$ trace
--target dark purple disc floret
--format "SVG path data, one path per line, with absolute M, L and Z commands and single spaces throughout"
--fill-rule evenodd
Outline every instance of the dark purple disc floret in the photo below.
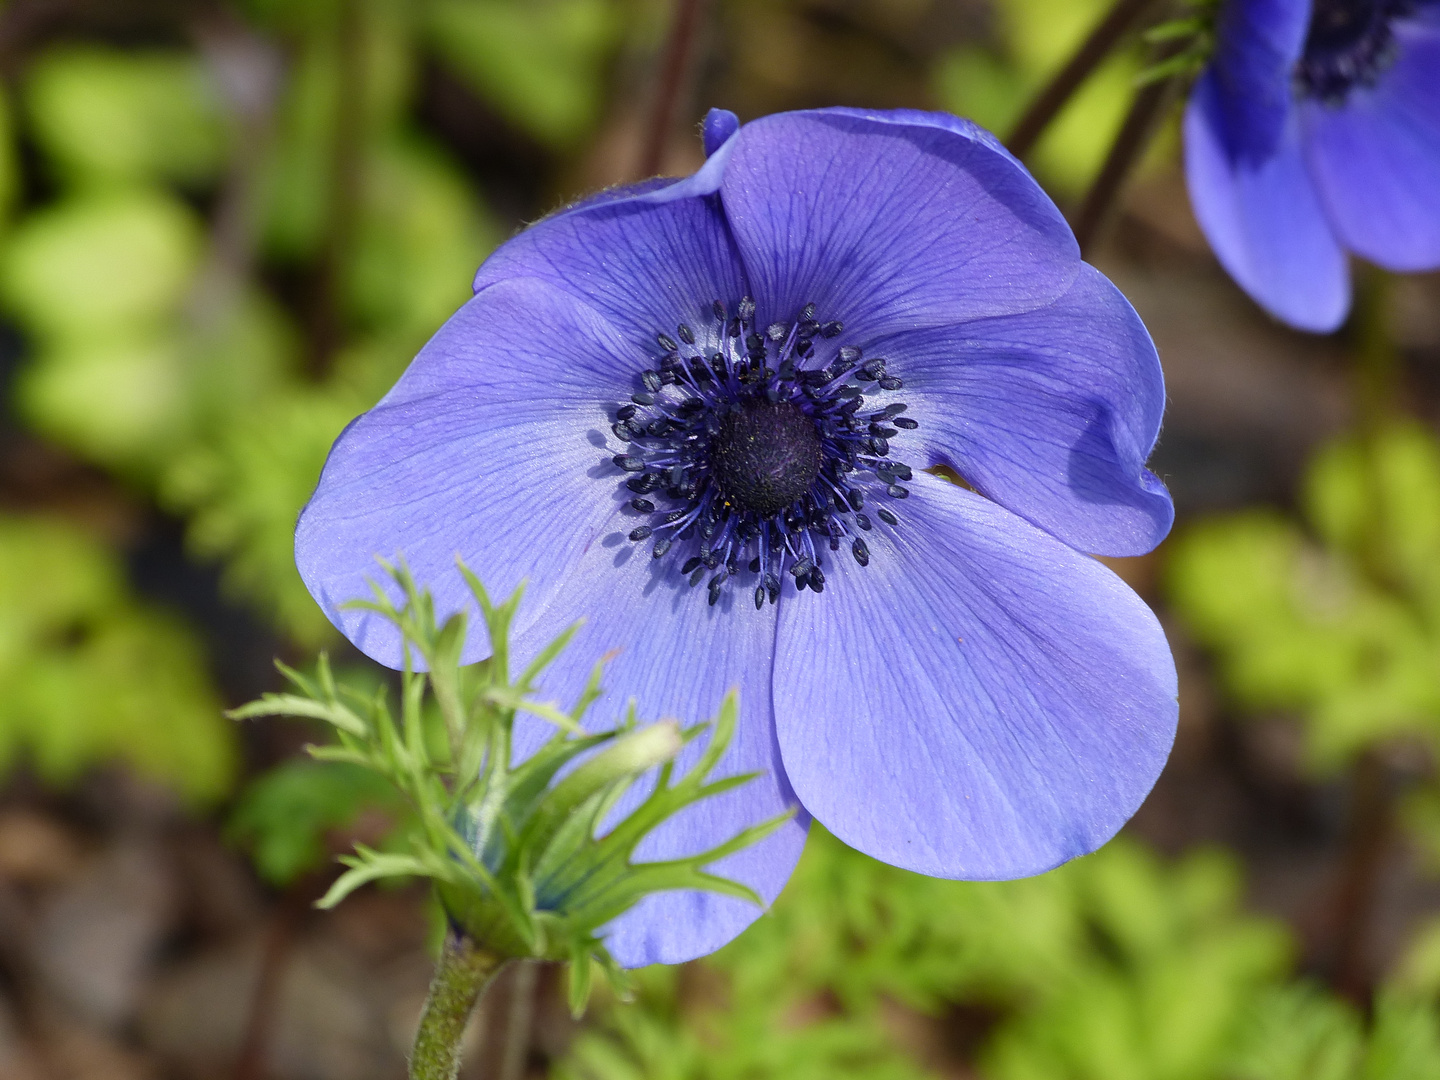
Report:
M 1394 21 L 1413 14 L 1419 0 L 1315 0 L 1301 57 L 1296 63 L 1295 74 L 1298 94 L 1333 105 L 1342 105 L 1354 88 L 1373 86 L 1396 57 L 1397 47 L 1393 26 Z
M 777 601 L 788 576 L 797 591 L 824 592 L 827 553 L 848 549 L 860 565 L 868 565 L 870 552 L 858 534 L 874 527 L 861 509 L 867 499 L 904 499 L 913 469 L 893 456 L 890 442 L 900 431 L 885 424 L 900 419 L 907 405 L 892 398 L 904 385 L 881 357 L 865 358 L 860 347 L 841 345 L 827 365 L 815 361 L 815 340 L 844 339 L 840 320 L 818 321 L 813 303 L 804 306 L 793 321 L 756 328 L 754 301 L 745 296 L 732 305 L 715 299 L 706 326 L 678 325 L 674 337 L 661 330 L 654 338 L 664 354 L 637 374 L 643 406 L 633 399 L 617 407 L 611 432 L 628 447 L 611 459 L 624 473 L 632 510 L 651 519 L 628 533 L 633 542 L 653 540 L 652 556 L 676 560 L 692 588 L 706 582 L 711 605 L 731 586 L 749 591 L 757 609 Z M 906 431 L 919 425 L 904 417 Z

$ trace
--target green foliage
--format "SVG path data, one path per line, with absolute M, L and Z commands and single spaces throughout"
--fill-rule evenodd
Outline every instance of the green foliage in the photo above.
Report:
M 708 726 L 682 729 L 672 721 L 637 727 L 632 706 L 627 722 L 600 734 L 582 734 L 580 720 L 600 695 L 601 665 L 597 665 L 580 699 L 569 712 L 533 699 L 534 682 L 567 644 L 576 628 L 564 632 L 511 680 L 508 632 L 524 590 L 497 607 L 462 564 L 491 641 L 492 657 L 482 664 L 460 667 L 467 618 L 460 612 L 438 627 L 431 595 L 420 591 L 404 567 L 390 571 L 406 602 L 398 609 L 377 584 L 374 601 L 357 604 L 392 622 L 403 636 L 406 659 L 399 716 L 392 715 L 383 687 L 370 694 L 336 684 L 324 655 L 313 679 L 281 666 L 300 694 L 271 694 L 230 714 L 237 718 L 279 715 L 321 720 L 331 726 L 339 743 L 310 749 L 316 759 L 362 768 L 388 783 L 408 805 L 416 821 L 399 850 L 379 851 L 360 844 L 320 906 L 332 906 L 366 882 L 401 877 L 429 878 L 449 917 L 491 954 L 571 960 L 571 1003 L 578 1011 L 588 998 L 592 966 L 620 975 L 595 931 L 653 892 L 700 888 L 761 903 L 750 888 L 706 872 L 703 867 L 762 838 L 784 821 L 784 815 L 693 856 L 661 862 L 632 863 L 638 843 L 660 824 L 694 803 L 748 783 L 753 775 L 708 779 L 734 735 L 736 695 L 728 696 L 701 757 L 685 775 L 672 782 L 673 758 Z M 559 730 L 524 761 L 512 763 L 512 731 L 520 711 L 553 723 Z M 658 767 L 655 785 L 635 809 L 611 822 L 617 803 L 640 777 Z
M 59 198 L 22 219 L 0 256 L 0 298 L 29 335 L 31 348 L 14 386 L 20 411 L 33 429 L 157 495 L 167 508 L 190 517 L 189 549 L 202 558 L 224 560 L 227 591 L 260 609 L 301 645 L 320 645 L 334 633 L 302 586 L 292 564 L 293 523 L 316 481 L 328 447 L 345 424 L 380 396 L 439 323 L 467 298 L 469 279 L 500 234 L 453 163 L 407 121 L 414 43 L 411 24 L 422 11 L 399 5 L 361 4 L 358 55 L 342 60 L 338 10 L 291 11 L 281 20 L 296 36 L 296 55 L 271 138 L 261 146 L 235 144 L 236 126 L 195 54 L 62 46 L 45 53 L 29 68 L 24 88 L 27 120 L 46 167 L 63 182 Z M 310 381 L 298 370 L 307 350 L 301 326 L 251 276 L 245 248 L 208 252 L 204 222 L 183 196 L 217 183 L 233 155 L 257 153 L 248 170 L 259 255 L 283 263 L 328 267 L 330 316 L 344 334 L 326 345 L 326 379 Z M 363 93 L 346 99 L 344 62 L 355 66 Z M 351 140 L 358 168 L 339 174 L 344 139 Z
M 1440 1020 L 1434 1001 L 1391 990 L 1382 991 L 1376 1002 L 1374 1017 L 1368 1033 L 1352 1006 L 1303 983 L 1271 990 L 1256 1002 L 1230 1064 L 1229 1074 L 1237 1080 L 1435 1080 L 1440 1077 Z
M 357 319 L 367 328 L 413 335 L 401 345 L 405 359 L 471 295 L 470 283 L 481 260 L 503 237 L 477 206 L 473 194 L 448 160 L 431 144 L 414 136 L 394 137 L 375 147 L 366 169 L 365 200 L 348 277 L 349 295 Z M 398 372 L 391 368 L 384 388 Z
M 14 134 L 14 122 L 9 92 L 0 87 L 0 229 L 7 225 L 10 212 L 20 186 L 20 170 Z
M 215 799 L 227 790 L 236 764 L 232 732 L 222 719 L 191 633 L 171 617 L 139 606 L 124 587 L 122 568 L 106 548 L 73 527 L 40 518 L 0 517 L 0 763 L 10 765 L 22 754 L 46 781 L 62 785 L 96 764 L 118 760 L 198 801 Z
M 934 91 L 944 107 L 1004 136 L 1019 118 L 1028 102 L 1064 63 L 1111 6 L 1110 0 L 1002 0 L 995 6 L 999 51 L 965 44 L 941 59 L 933 74 Z M 1063 195 L 1077 195 L 1095 175 L 1129 107 L 1142 66 L 1142 51 L 1137 47 L 1122 48 L 1100 66 L 1049 127 L 1028 159 L 1042 178 Z
M 181 202 L 152 188 L 80 194 L 30 216 L 12 239 L 5 257 L 5 292 L 8 303 L 35 334 L 65 342 L 81 342 L 143 332 L 174 317 L 198 262 L 202 234 L 195 216 Z
M 229 819 L 229 835 L 248 847 L 260 876 L 280 887 L 322 867 L 328 858 L 327 834 L 354 824 L 364 811 L 377 809 L 393 815 L 400 810 L 393 788 L 385 778 L 367 769 L 343 762 L 297 760 L 285 762 L 257 778 L 244 790 Z
M 354 394 L 298 388 L 286 394 L 275 393 L 246 412 L 221 418 L 210 432 L 173 456 L 161 494 L 167 504 L 192 516 L 187 541 L 199 557 L 227 559 L 222 582 L 231 595 L 252 600 L 298 642 L 315 647 L 333 638 L 333 629 L 304 586 L 294 565 L 293 536 L 295 519 L 313 489 L 332 442 L 363 405 Z
M 1389 428 L 1370 441 L 1341 440 L 1318 457 L 1307 480 L 1302 510 L 1317 539 L 1274 511 L 1259 511 L 1203 523 L 1176 540 L 1170 558 L 1169 589 L 1172 601 L 1200 641 L 1215 651 L 1226 687 L 1246 709 L 1291 709 L 1303 715 L 1310 762 L 1319 770 L 1333 769 L 1380 740 L 1408 734 L 1440 747 L 1440 636 L 1440 559 L 1440 447 L 1426 431 L 1409 425 Z
M 796 875 L 772 911 L 736 942 L 697 966 L 722 977 L 695 980 L 713 989 L 701 1000 L 677 1007 L 675 975 L 656 970 L 645 973 L 640 1005 L 613 1013 L 606 1026 L 583 1037 L 557 1075 L 568 1078 L 839 1076 L 909 1077 L 924 1074 L 886 1020 L 892 1000 L 938 1016 L 957 1003 L 1000 1017 L 983 1055 L 987 1076 L 1004 1079 L 1215 1077 L 1242 1034 L 1250 1005 L 1283 973 L 1290 949 L 1286 934 L 1272 922 L 1241 914 L 1235 864 L 1217 852 L 1201 852 L 1169 867 L 1134 843 L 1121 841 L 1042 877 L 1010 882 L 968 883 L 929 879 L 880 864 L 846 848 L 817 827 Z
M 513 123 L 545 142 L 562 149 L 589 131 L 598 118 L 607 61 L 619 41 L 621 7 L 612 0 L 436 0 L 430 6 L 427 27 L 433 45 L 452 68 L 498 108 Z
M 637 973 L 638 994 L 630 1004 L 607 1012 L 602 1026 L 585 1031 L 551 1073 L 555 1080 L 761 1080 L 772 1077 L 792 1080 L 924 1080 L 928 1073 L 896 1047 L 875 1016 L 831 1015 L 808 1016 L 798 1010 L 783 1015 L 732 991 L 722 1000 L 681 1006 L 684 980 L 680 969 L 656 967 Z
M 49 52 L 35 66 L 28 79 L 27 103 L 34 135 L 62 179 L 71 184 L 122 184 L 161 178 L 191 184 L 210 178 L 222 160 L 224 139 L 218 95 L 197 57 L 183 53 L 140 53 L 87 46 L 66 46 Z
M 1140 84 L 1150 83 L 1173 76 L 1189 79 L 1198 76 L 1214 53 L 1216 38 L 1216 24 L 1223 0 L 1187 0 L 1178 16 L 1151 27 L 1142 36 L 1148 44 L 1168 46 L 1168 56 L 1150 65 L 1139 77 Z
M 888 867 L 846 848 L 817 826 L 796 874 L 771 911 L 726 949 L 683 970 L 652 968 L 639 973 L 636 1002 L 605 1013 L 555 1069 L 557 1080 L 761 1080 L 784 1077 L 910 1078 L 931 1075 L 916 1054 L 918 1020 L 897 1021 L 895 1001 L 952 1025 L 955 1008 L 991 1019 L 976 1057 L 988 1080 L 1430 1080 L 1440 1062 L 1440 1017 L 1433 998 L 1413 989 L 1385 991 L 1368 1028 L 1350 1006 L 1305 984 L 1284 981 L 1293 945 L 1280 925 L 1242 912 L 1237 865 L 1223 853 L 1203 850 L 1169 865 L 1125 838 L 1048 874 L 1022 881 L 982 883 L 938 881 Z

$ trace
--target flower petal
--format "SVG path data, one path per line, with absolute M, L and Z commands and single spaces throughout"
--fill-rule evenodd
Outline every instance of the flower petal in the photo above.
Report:
M 872 532 L 869 566 L 863 569 L 847 558 L 831 559 L 824 594 L 781 601 L 774 700 L 781 750 L 790 780 L 806 809 L 847 843 L 881 860 L 934 876 L 993 880 L 1035 874 L 1102 845 L 1138 807 L 1159 774 L 1173 742 L 1177 713 L 1175 668 L 1163 633 L 1153 614 L 1113 573 L 987 500 L 926 474 L 917 474 L 897 528 Z
M 1019 312 L 1042 306 L 1064 292 L 1079 269 L 1078 248 L 1059 211 L 1023 168 L 995 139 L 974 125 L 947 115 L 905 111 L 882 113 L 833 109 L 768 116 L 741 127 L 722 180 L 721 196 L 761 311 L 761 320 L 790 320 L 805 303 L 816 302 L 819 319 L 844 321 L 847 341 L 864 341 L 895 330 Z
M 1440 26 L 1398 20 L 1393 26 L 1399 51 L 1394 65 L 1373 88 L 1355 87 L 1341 108 L 1311 101 L 1304 109 L 1309 163 L 1327 213 L 1346 247 L 1377 264 L 1396 271 L 1419 271 L 1440 267 Z
M 704 119 L 702 131 L 704 149 L 707 157 L 714 154 L 735 134 L 739 127 L 739 119 L 733 111 L 711 108 Z
M 1175 512 L 1167 490 L 1144 466 L 1160 430 L 1165 394 L 1159 359 L 1151 339 L 1131 305 L 1101 273 L 1086 264 L 1067 293 L 1049 306 L 1023 314 L 901 334 L 877 344 L 905 380 L 904 395 L 928 453 L 927 465 L 948 464 L 985 495 L 1080 550 L 1110 555 L 1136 555 L 1151 550 L 1168 532 Z
M 347 601 L 370 598 L 369 580 L 382 577 L 375 557 L 404 557 L 420 584 L 433 590 L 440 618 L 472 604 L 454 561 L 460 555 L 498 597 L 506 595 L 525 577 L 531 582 L 526 610 L 536 610 L 561 584 L 619 500 L 621 471 L 611 462 L 606 404 L 631 392 L 628 348 L 597 313 L 542 281 L 518 280 L 495 285 L 470 301 L 437 332 L 381 404 L 349 425 L 331 450 L 315 493 L 301 514 L 296 533 L 296 559 L 301 576 L 332 622 L 367 655 L 394 668 L 402 664 L 398 633 L 378 615 L 342 607 Z M 465 654 L 467 663 L 488 654 L 484 633 L 473 633 Z
M 1250 296 L 1275 317 L 1300 329 L 1325 333 L 1338 327 L 1348 311 L 1350 289 L 1347 259 L 1324 214 L 1302 155 L 1298 119 L 1292 111 L 1276 153 L 1259 163 L 1233 160 L 1225 149 L 1223 124 L 1213 72 L 1208 72 L 1196 83 L 1184 119 L 1186 177 L 1191 201 L 1197 220 L 1223 267 Z
M 1211 67 L 1215 84 L 1220 141 L 1232 159 L 1256 164 L 1273 154 L 1281 140 L 1291 106 L 1293 67 L 1302 54 L 1311 14 L 1311 0 L 1231 0 L 1220 8 L 1216 50 Z
M 513 277 L 541 277 L 595 307 L 634 348 L 653 348 L 657 331 L 673 335 L 681 321 L 699 330 L 713 320 L 711 305 L 716 299 L 732 306 L 748 291 L 738 256 L 713 197 L 734 143 L 720 147 L 697 173 L 681 181 L 654 181 L 601 193 L 536 223 L 497 249 L 478 270 L 473 283 L 476 293 Z
M 669 716 L 689 725 L 714 718 L 728 689 L 739 687 L 739 722 L 731 745 L 714 778 L 756 771 L 762 774 L 744 786 L 692 806 L 642 841 L 636 861 L 664 860 L 700 853 L 796 805 L 776 745 L 770 687 L 774 657 L 775 607 L 756 611 L 743 593 L 729 590 L 715 606 L 708 605 L 705 587 L 689 588 L 671 559 L 653 560 L 648 544 L 634 545 L 624 536 L 637 520 L 628 510 L 617 511 L 537 620 L 514 640 L 517 657 L 533 655 L 570 623 L 585 620 L 571 644 L 540 680 L 540 696 L 567 706 L 577 698 L 598 659 L 611 652 L 603 678 L 605 693 L 586 720 L 593 730 L 607 729 L 622 719 L 628 701 L 638 706 L 642 723 Z M 611 924 L 606 944 L 625 967 L 682 962 L 713 951 L 736 936 L 762 913 L 758 907 L 737 899 L 700 891 L 678 891 L 652 896 Z M 771 902 L 789 878 L 804 845 L 809 819 L 803 814 L 760 843 L 715 863 L 713 872 L 746 883 Z M 517 726 L 516 755 L 528 754 L 553 730 L 533 720 Z M 620 801 L 616 814 L 626 812 L 650 792 L 639 784 Z M 703 750 L 699 740 L 681 753 L 677 775 L 688 769 Z

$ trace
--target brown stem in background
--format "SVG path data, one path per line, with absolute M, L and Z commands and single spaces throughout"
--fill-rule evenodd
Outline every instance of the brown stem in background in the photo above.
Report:
M 1398 368 L 1398 353 L 1389 334 L 1389 310 L 1392 276 L 1383 270 L 1369 266 L 1358 268 L 1354 322 L 1356 334 L 1353 375 L 1356 404 L 1356 427 L 1362 439 L 1371 439 L 1389 419 L 1393 410 Z
M 1427 615 L 1416 601 L 1414 590 L 1389 555 L 1390 511 L 1379 454 L 1379 439 L 1393 414 L 1400 359 L 1389 331 L 1390 275 L 1375 268 L 1363 268 L 1356 281 L 1352 378 L 1355 403 L 1355 434 L 1364 480 L 1365 506 L 1355 552 L 1359 570 L 1372 584 L 1392 595 L 1423 620 Z M 1374 913 L 1379 881 L 1394 824 L 1391 798 L 1384 762 L 1374 749 L 1363 752 L 1353 767 L 1349 829 L 1327 924 L 1334 936 L 1329 970 L 1335 990 L 1365 1004 L 1371 977 L 1366 965 L 1367 932 Z
M 1125 184 L 1147 147 L 1167 108 L 1174 99 L 1183 80 L 1171 77 L 1148 85 L 1139 90 L 1112 146 L 1076 217 L 1074 231 L 1083 256 L 1088 258 L 1119 200 Z
M 265 1065 L 269 1036 L 273 1026 L 286 967 L 298 933 L 311 904 L 320 894 L 317 883 L 326 884 L 329 880 L 323 875 L 308 875 L 292 885 L 285 893 L 270 918 L 244 1032 L 233 1075 L 234 1080 L 263 1080 L 267 1073 Z
M 1378 450 L 1378 441 L 1394 412 L 1400 357 L 1388 331 L 1392 275 L 1375 267 L 1361 267 L 1356 279 L 1352 381 L 1355 409 L 1354 421 L 1367 505 L 1361 522 L 1357 556 L 1363 573 L 1376 585 L 1391 594 L 1424 621 L 1427 617 L 1422 605 L 1416 603 L 1414 591 L 1393 561 L 1389 541 L 1392 513 Z
M 1386 769 L 1378 754 L 1368 750 L 1358 758 L 1352 773 L 1352 800 L 1346 846 L 1333 899 L 1329 925 L 1333 934 L 1333 951 L 1330 958 L 1331 981 L 1336 990 L 1363 1005 L 1368 1000 L 1369 980 L 1365 952 L 1368 927 L 1376 905 L 1379 873 L 1383 865 L 1392 826 L 1392 818 Z
M 1089 76 L 1111 52 L 1138 18 L 1156 0 L 1118 0 L 1107 15 L 1094 29 L 1070 59 L 1033 100 L 1006 141 L 1007 148 L 1018 158 L 1025 157 L 1048 126 Z
M 344 272 L 352 251 L 354 230 L 360 201 L 365 99 L 364 30 L 361 0 L 341 0 L 337 21 L 338 77 L 336 113 L 331 168 L 331 199 L 328 227 L 311 318 L 311 374 L 317 377 L 324 376 L 334 355 L 343 342 L 344 330 L 342 313 Z
M 497 1080 L 523 1080 L 529 1055 L 539 965 L 531 959 L 518 962 L 511 987 L 510 1004 L 507 1017 L 504 1051 Z
M 663 53 L 661 67 L 640 157 L 637 180 L 657 175 L 661 167 L 664 151 L 674 124 L 685 74 L 694 52 L 705 0 L 675 0 L 674 13 Z

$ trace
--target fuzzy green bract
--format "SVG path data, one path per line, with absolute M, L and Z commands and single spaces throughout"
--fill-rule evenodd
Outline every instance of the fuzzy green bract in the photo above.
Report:
M 319 902 L 327 909 L 367 882 L 390 878 L 429 878 L 450 921 L 489 950 L 503 957 L 571 960 L 570 1004 L 578 1011 L 587 1000 L 592 972 L 597 965 L 624 989 L 624 975 L 603 944 L 605 925 L 650 894 L 675 889 L 701 889 L 763 904 L 751 888 L 705 871 L 706 865 L 762 839 L 790 816 L 780 815 L 694 856 L 658 862 L 631 862 L 638 843 L 658 825 L 694 803 L 748 783 L 755 774 L 708 780 L 734 733 L 739 696 L 731 691 L 713 723 L 682 727 L 672 720 L 638 728 L 632 702 L 626 722 L 601 735 L 581 732 L 580 720 L 600 695 L 604 661 L 596 665 L 580 699 L 568 710 L 532 698 L 535 679 L 565 648 L 576 627 L 566 630 L 512 679 L 507 648 L 511 624 L 523 596 L 523 586 L 503 603 L 494 605 L 475 574 L 460 566 L 484 619 L 494 654 L 489 660 L 462 668 L 459 655 L 467 634 L 463 613 L 437 625 L 432 598 L 403 566 L 387 568 L 406 600 L 396 607 L 379 588 L 365 607 L 395 624 L 406 645 L 398 716 L 384 689 L 364 694 L 337 683 L 323 654 L 313 678 L 278 664 L 300 693 L 270 694 L 229 714 L 238 719 L 278 715 L 322 720 L 333 728 L 338 743 L 309 750 L 316 759 L 359 766 L 387 779 L 416 816 L 405 842 L 382 852 L 360 844 L 341 860 L 348 868 Z M 556 733 L 523 761 L 512 760 L 512 726 L 521 711 L 553 723 Z M 655 769 L 654 788 L 631 814 L 612 822 L 610 813 L 624 792 Z M 676 779 L 672 764 L 680 749 L 709 730 L 709 742 L 694 768 Z

